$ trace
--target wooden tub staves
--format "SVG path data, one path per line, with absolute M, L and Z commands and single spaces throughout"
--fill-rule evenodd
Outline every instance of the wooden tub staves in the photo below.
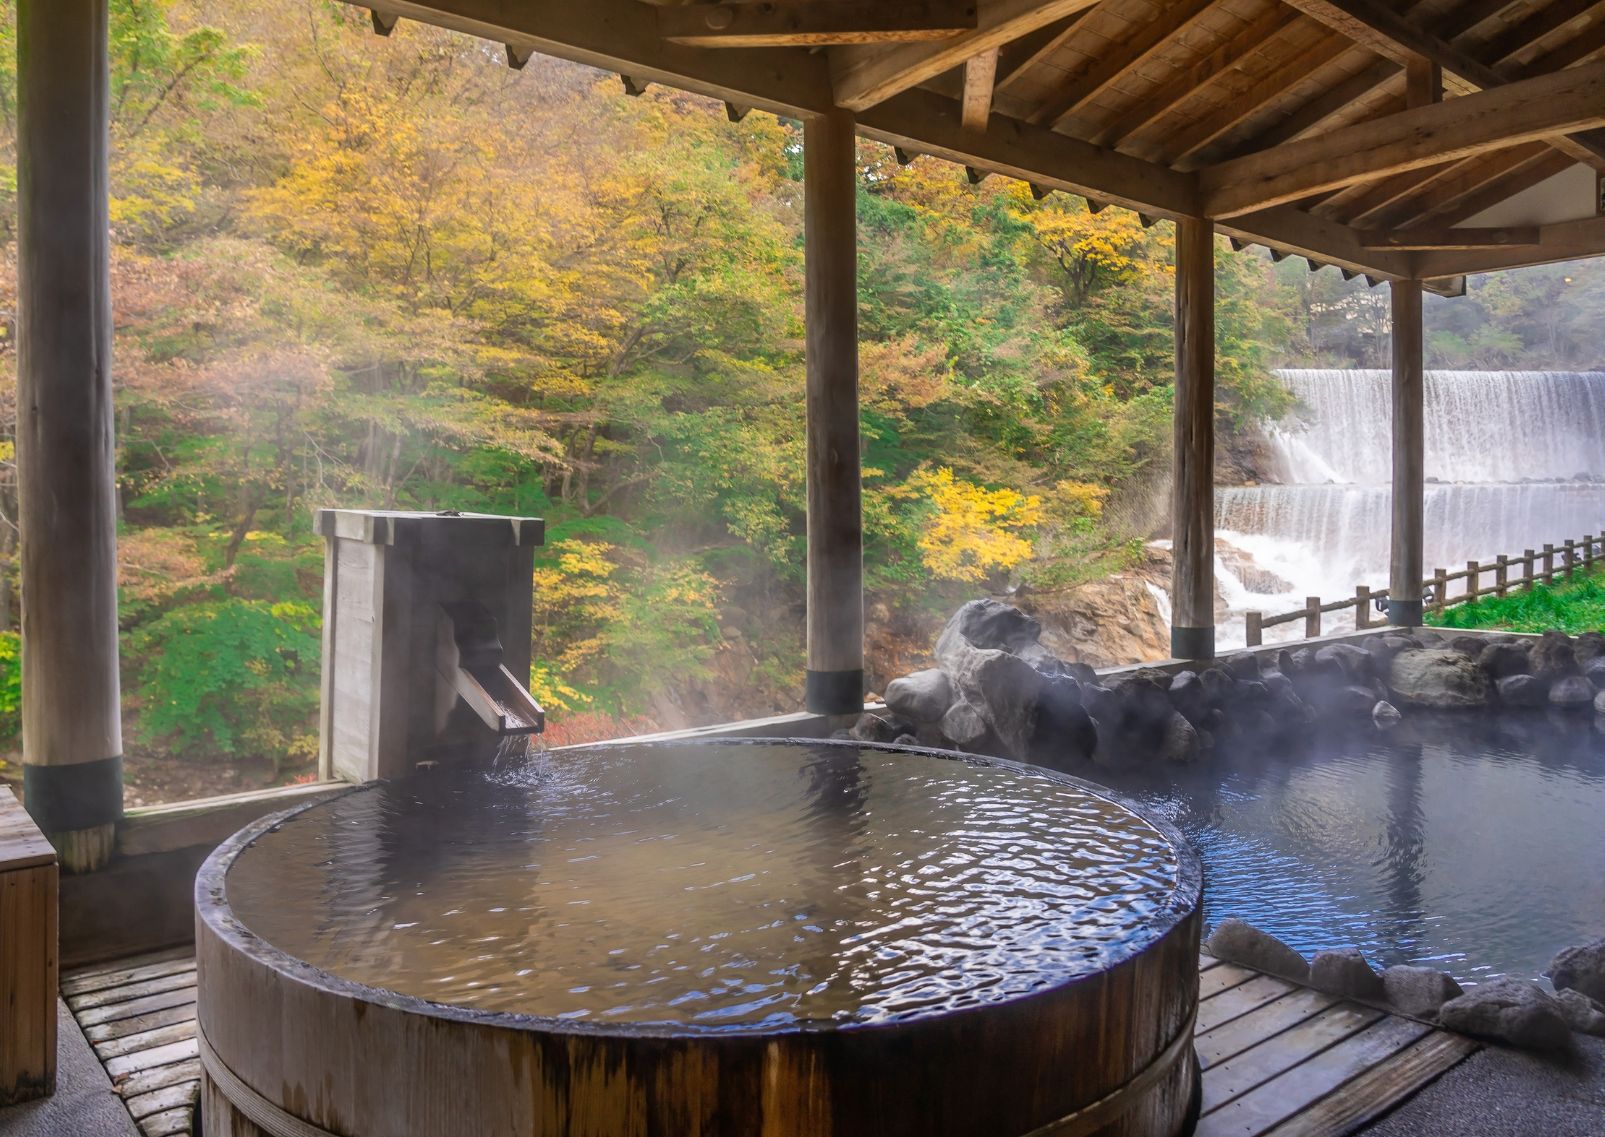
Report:
M 316 809 L 361 807 L 369 787 L 253 825 L 217 849 L 197 880 L 200 1050 L 205 1074 L 201 1107 L 208 1137 L 723 1137 L 1084 1137 L 1166 1137 L 1188 1131 L 1197 1108 L 1198 1074 L 1191 1044 L 1198 992 L 1200 870 L 1196 859 L 1174 829 L 1133 816 L 1170 845 L 1167 892 L 1141 925 L 1089 972 L 996 1001 L 975 997 L 957 1008 L 874 1022 L 799 1022 L 703 1031 L 652 1022 L 593 1022 L 436 1002 L 337 975 L 282 951 L 245 924 L 230 902 L 229 874 L 245 850 L 298 821 L 323 824 Z M 965 759 L 963 765 L 1034 778 L 1121 810 L 1093 787 L 1033 768 Z M 764 752 L 741 746 L 700 745 L 730 761 Z M 285 893 L 319 885 L 293 873 L 281 878 Z M 869 762 L 883 761 L 890 749 L 845 747 Z M 809 744 L 810 752 L 834 754 L 829 745 Z M 351 832 L 350 817 L 329 831 Z M 927 751 L 922 759 L 959 761 Z

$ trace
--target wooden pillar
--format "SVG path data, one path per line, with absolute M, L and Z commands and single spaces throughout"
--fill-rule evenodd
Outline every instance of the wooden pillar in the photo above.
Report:
M 1417 279 L 1392 282 L 1392 460 L 1393 466 L 1391 556 L 1388 608 L 1390 625 L 1414 628 L 1422 623 L 1423 530 L 1424 518 L 1424 379 L 1422 285 Z
M 1172 515 L 1173 559 L 1171 655 L 1180 659 L 1209 659 L 1215 655 L 1214 600 L 1214 269 L 1214 229 L 1208 219 L 1184 218 L 1176 223 L 1176 299 L 1175 332 L 1176 360 Z
M 807 119 L 804 126 L 806 295 L 807 553 L 807 641 L 806 706 L 816 714 L 854 714 L 862 711 L 864 687 L 861 494 L 858 391 L 856 177 L 854 120 L 850 114 L 839 112 Z
M 18 413 L 17 420 L 22 584 L 24 789 L 26 807 L 59 852 L 66 871 L 93 870 L 109 858 L 122 805 L 117 622 L 116 533 L 107 193 L 107 0 L 20 0 L 18 7 Z

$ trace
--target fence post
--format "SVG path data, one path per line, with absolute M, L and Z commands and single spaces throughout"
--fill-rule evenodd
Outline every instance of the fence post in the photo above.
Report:
M 1594 557 L 1594 535 L 1590 534 L 1584 536 L 1584 551 L 1583 556 L 1585 569 L 1591 569 Z
M 1318 596 L 1307 597 L 1305 613 L 1305 633 L 1307 638 L 1315 638 L 1320 636 L 1322 620 L 1320 611 L 1321 601 Z
M 1248 611 L 1245 615 L 1246 626 L 1245 633 L 1245 642 L 1247 647 L 1256 647 L 1262 645 L 1262 627 L 1263 613 L 1258 611 Z
M 1370 626 L 1369 611 L 1372 600 L 1371 591 L 1368 586 L 1360 585 L 1356 587 L 1355 608 L 1356 613 L 1355 624 L 1357 630 L 1366 630 Z
M 1563 563 L 1566 577 L 1570 578 L 1574 574 L 1576 567 L 1576 552 L 1574 539 L 1567 539 L 1564 543 Z
M 1446 593 L 1447 589 L 1447 570 L 1441 568 L 1435 568 L 1431 583 L 1433 594 L 1433 608 L 1441 613 L 1447 605 Z
M 1478 561 L 1467 561 L 1467 578 L 1466 599 L 1474 601 L 1480 597 L 1480 577 L 1482 569 Z
M 1495 590 L 1497 596 L 1502 597 L 1506 596 L 1508 585 L 1508 573 L 1509 559 L 1507 555 L 1498 555 L 1495 572 L 1496 573 Z
M 1535 559 L 1537 555 L 1533 549 L 1524 549 L 1524 569 L 1523 584 L 1529 590 L 1535 585 Z
M 1543 582 L 1547 585 L 1554 583 L 1554 562 L 1555 546 L 1547 542 L 1543 547 Z

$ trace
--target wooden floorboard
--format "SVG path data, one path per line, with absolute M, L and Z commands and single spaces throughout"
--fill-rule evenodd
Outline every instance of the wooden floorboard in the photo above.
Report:
M 1197 1137 L 1344 1137 L 1390 1109 L 1477 1049 L 1470 1040 L 1202 955 L 1200 959 L 1200 997 L 1195 1046 L 1203 1068 L 1203 1110 Z M 62 992 L 144 1137 L 188 1137 L 201 1074 L 195 1037 L 196 995 L 193 957 L 168 953 L 89 968 L 63 977 Z

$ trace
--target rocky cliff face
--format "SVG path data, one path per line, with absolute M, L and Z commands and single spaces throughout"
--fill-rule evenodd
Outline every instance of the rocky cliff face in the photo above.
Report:
M 1038 620 L 1042 626 L 1041 643 L 1055 656 L 1065 661 L 1105 667 L 1165 658 L 1169 656 L 1168 589 L 1170 568 L 1168 554 L 1151 549 L 1143 563 L 1134 569 L 1060 592 L 1024 593 L 1009 598 L 1018 607 Z

